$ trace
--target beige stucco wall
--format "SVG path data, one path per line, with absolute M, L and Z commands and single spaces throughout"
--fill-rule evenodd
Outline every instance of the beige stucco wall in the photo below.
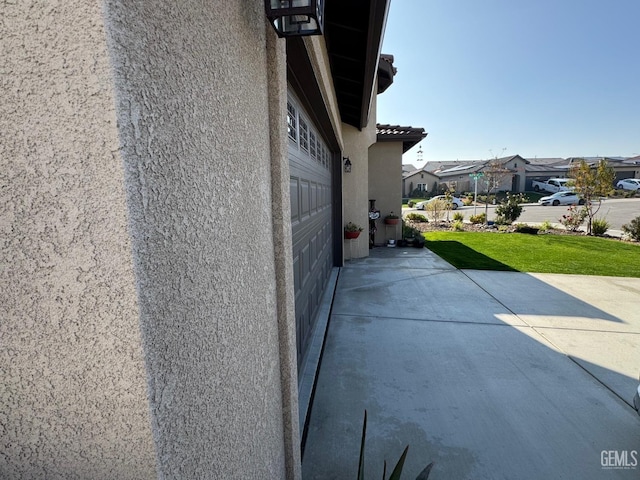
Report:
M 369 190 L 368 186 L 369 172 L 369 148 L 376 140 L 375 121 L 371 121 L 368 126 L 361 131 L 347 124 L 342 123 L 342 132 L 345 145 L 344 150 L 344 155 L 349 158 L 352 164 L 352 173 L 343 173 L 343 218 L 344 224 L 352 222 L 364 228 L 364 230 L 357 240 L 344 240 L 344 255 L 345 259 L 365 257 L 369 255 L 369 234 L 368 230 Z M 375 110 L 370 118 L 375 119 Z
M 369 150 L 369 198 L 376 200 L 376 207 L 381 211 L 381 217 L 377 222 L 377 230 L 375 238 L 376 244 L 384 244 L 390 239 L 398 240 L 402 238 L 402 228 L 401 223 L 394 225 L 386 225 L 383 218 L 392 212 L 401 217 L 402 209 L 402 142 L 380 142 L 371 146 Z
M 161 474 L 167 478 L 285 478 L 286 472 L 278 302 L 274 221 L 286 221 L 286 216 L 273 217 L 271 161 L 280 162 L 286 158 L 272 158 L 270 138 L 269 67 L 284 69 L 282 52 L 267 48 L 267 34 L 263 1 L 231 2 L 221 0 L 153 3 L 109 0 L 106 10 L 117 91 L 117 107 L 125 169 L 134 257 L 140 297 L 141 320 L 148 371 L 153 429 Z M 259 199 L 247 209 L 246 198 Z M 280 60 L 274 65 L 268 61 L 276 54 Z
M 93 479 L 156 478 L 156 464 L 149 412 L 136 290 L 127 221 L 122 161 L 118 149 L 114 93 L 99 2 L 76 0 L 40 2 L 32 1 L 3 2 L 0 6 L 0 43 L 2 94 L 0 105 L 0 227 L 2 234 L 0 289 L 0 478 Z
M 284 45 L 266 25 L 263 1 L 148 2 L 70 0 L 66 2 L 5 2 L 0 8 L 4 92 L 0 112 L 2 266 L 0 375 L 1 478 L 95 479 L 160 478 L 300 478 L 296 388 L 290 238 L 287 164 L 283 132 L 286 91 Z M 247 214 L 246 197 L 261 198 Z

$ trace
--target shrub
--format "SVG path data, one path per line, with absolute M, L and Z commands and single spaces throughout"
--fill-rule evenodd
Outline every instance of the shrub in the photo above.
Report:
M 424 215 L 413 212 L 408 214 L 407 214 L 405 218 L 410 221 L 418 223 L 427 223 L 428 221 L 427 217 Z
M 438 221 L 442 220 L 443 216 L 444 216 L 445 212 L 449 210 L 449 204 L 444 200 L 437 199 L 426 204 L 426 209 L 431 215 L 434 221 Z
M 479 214 L 470 216 L 470 222 L 473 224 L 482 224 L 486 222 L 486 215 L 485 213 L 481 213 Z
M 519 223 L 515 225 L 515 231 L 519 233 L 533 234 L 537 234 L 540 229 L 538 228 L 540 227 L 533 227 L 523 223 Z
M 526 201 L 526 197 L 521 194 L 512 195 L 507 193 L 505 201 L 496 207 L 496 223 L 503 224 L 511 224 L 518 219 L 522 212 L 523 207 L 520 205 Z
M 592 221 L 592 234 L 597 236 L 604 235 L 609 228 L 610 228 L 610 224 L 603 218 L 594 218 Z
M 415 228 L 411 226 L 410 226 L 403 222 L 402 234 L 404 239 L 412 238 L 416 238 L 420 236 L 420 231 Z
M 546 220 L 540 224 L 539 229 L 539 230 L 544 232 L 548 231 L 552 229 L 552 227 L 551 223 L 547 220 Z
M 453 220 L 456 222 L 462 222 L 464 219 L 464 214 L 461 212 L 455 212 L 453 215 Z
M 414 207 L 415 203 L 413 200 L 409 200 L 407 205 L 411 208 Z
M 628 234 L 631 238 L 637 241 L 640 241 L 640 216 L 635 218 L 631 221 L 629 225 L 625 224 L 621 226 L 624 233 Z
M 563 215 L 559 220 L 559 221 L 567 230 L 572 231 L 577 231 L 584 221 L 587 216 L 587 212 L 585 208 L 578 208 L 572 205 L 568 209 L 568 214 Z
M 460 220 L 456 220 L 452 225 L 452 230 L 457 231 L 464 231 L 464 223 Z

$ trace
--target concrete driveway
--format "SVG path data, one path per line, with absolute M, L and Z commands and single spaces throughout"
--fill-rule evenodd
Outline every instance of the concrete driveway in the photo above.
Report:
M 404 478 L 413 479 L 428 462 L 435 461 L 431 479 L 640 479 L 640 419 L 631 406 L 640 368 L 640 279 L 457 270 L 427 250 L 377 248 L 369 258 L 352 261 L 341 270 L 311 414 L 303 459 L 303 480 L 356 478 L 363 411 L 367 409 L 369 418 L 366 457 L 366 478 L 381 478 L 383 459 L 395 464 L 405 445 L 410 444 Z

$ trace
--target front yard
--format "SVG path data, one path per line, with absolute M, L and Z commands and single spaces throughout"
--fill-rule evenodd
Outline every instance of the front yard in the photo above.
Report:
M 534 235 L 514 233 L 492 233 L 441 231 L 425 232 L 426 247 L 456 267 L 462 269 L 494 270 L 608 276 L 640 278 L 640 245 L 619 240 L 579 235 L 564 235 L 544 234 Z

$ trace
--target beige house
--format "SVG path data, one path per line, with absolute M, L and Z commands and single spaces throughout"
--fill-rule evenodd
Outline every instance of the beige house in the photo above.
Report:
M 434 185 L 440 184 L 440 179 L 437 174 L 424 169 L 408 172 L 403 175 L 402 186 L 402 193 L 403 197 L 410 197 L 414 191 L 417 190 L 421 192 L 432 192 Z
M 370 198 L 377 195 L 381 211 L 400 210 L 400 197 L 380 181 L 391 176 L 401 183 L 401 153 L 411 139 L 388 141 L 376 131 L 375 96 L 390 85 L 394 71 L 389 57 L 380 62 L 380 49 L 389 0 L 326 1 L 323 36 L 279 38 L 266 17 L 265 1 L 151 2 L 69 0 L 65 2 L 4 2 L 1 7 L 4 96 L 0 108 L 2 190 L 3 272 L 0 368 L 3 383 L 0 405 L 3 421 L 0 478 L 96 479 L 223 478 L 300 479 L 300 431 L 305 420 L 337 269 L 345 261 L 344 223 L 351 221 L 367 226 Z M 351 258 L 369 255 L 367 238 L 348 248 Z M 346 157 L 352 165 L 350 174 L 343 171 Z

